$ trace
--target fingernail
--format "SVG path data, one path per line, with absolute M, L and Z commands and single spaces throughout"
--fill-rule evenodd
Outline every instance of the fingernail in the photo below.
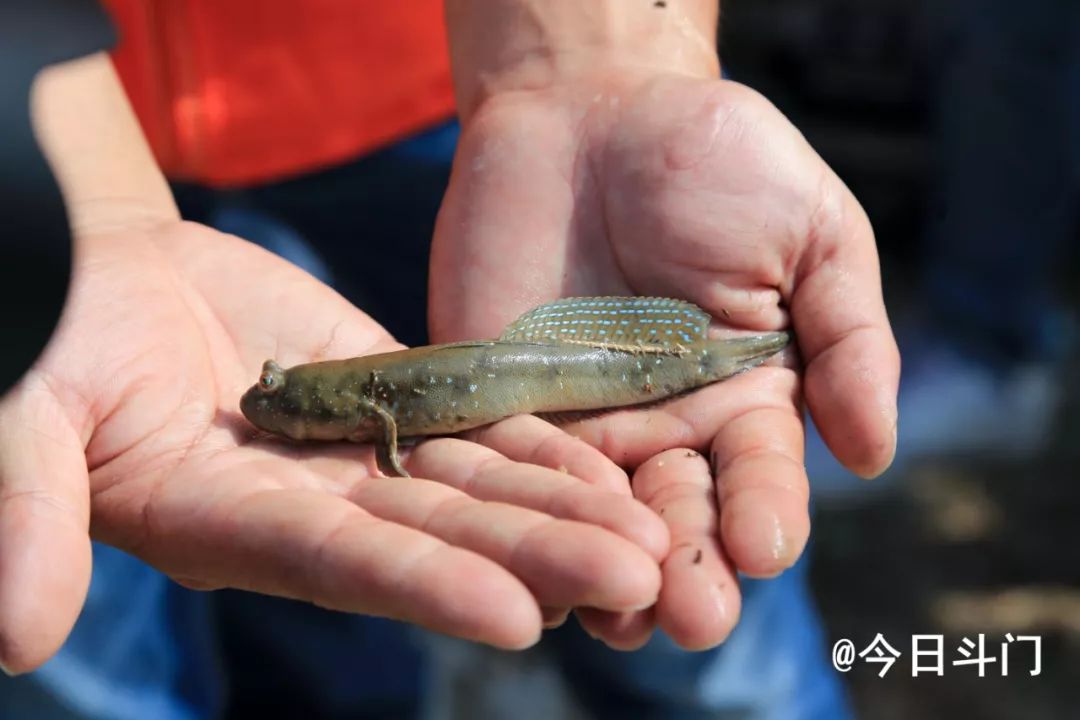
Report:
M 778 516 L 772 513 L 771 518 L 772 527 L 770 529 L 772 534 L 771 555 L 773 559 L 779 562 L 786 562 L 790 554 L 790 544 L 789 539 Z
M 568 619 L 571 611 L 569 609 L 548 615 L 546 614 L 543 620 L 543 627 L 548 630 L 557 628 L 563 625 Z
M 8 677 L 14 677 L 17 675 L 11 671 L 0 661 L 0 670 Z
M 779 516 L 768 509 L 754 506 L 745 508 L 741 512 L 734 516 L 736 527 L 732 528 L 731 536 L 738 537 L 740 568 L 751 572 L 755 578 L 770 578 L 778 575 L 791 564 L 790 559 L 793 553 L 791 538 L 787 534 Z
M 720 623 L 726 624 L 731 611 L 727 596 L 722 585 L 710 583 L 707 586 L 707 591 L 714 606 L 717 617 Z
M 876 478 L 886 471 L 893 463 L 896 457 L 898 450 L 898 416 L 894 407 L 892 413 L 891 436 L 891 444 L 890 453 L 884 464 L 871 476 L 866 479 Z
M 898 439 L 898 408 L 894 402 L 889 404 L 889 414 L 891 421 L 892 443 L 892 453 L 889 459 L 890 466 L 895 457 L 897 449 Z

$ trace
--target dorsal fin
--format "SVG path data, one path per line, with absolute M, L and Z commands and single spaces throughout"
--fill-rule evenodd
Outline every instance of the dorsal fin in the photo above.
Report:
M 633 297 L 580 297 L 557 300 L 528 311 L 507 327 L 499 339 L 505 341 L 548 342 L 570 342 L 623 346 L 640 346 L 656 348 L 675 348 L 703 341 L 711 318 L 703 310 L 688 302 L 665 298 Z

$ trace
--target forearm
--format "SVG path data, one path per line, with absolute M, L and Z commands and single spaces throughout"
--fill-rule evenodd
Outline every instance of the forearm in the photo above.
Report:
M 77 234 L 131 227 L 175 217 L 177 213 L 168 185 L 156 164 L 108 56 L 100 54 L 51 66 L 40 72 L 33 86 L 31 113 L 35 134 L 61 189 L 73 229 Z
M 619 67 L 653 67 L 661 71 L 716 77 L 720 71 L 715 46 L 719 6 L 718 0 L 501 0 L 445 0 L 446 11 L 459 111 L 465 121 L 486 98 L 503 91 L 545 88 L 572 77 L 608 72 Z

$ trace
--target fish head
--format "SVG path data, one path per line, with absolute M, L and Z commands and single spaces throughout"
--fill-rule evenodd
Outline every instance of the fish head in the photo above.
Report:
M 264 362 L 257 382 L 245 392 L 240 401 L 240 409 L 245 418 L 255 426 L 263 431 L 296 439 L 303 439 L 306 435 L 304 406 L 300 393 L 294 392 L 295 388 L 290 388 L 289 373 L 271 359 Z

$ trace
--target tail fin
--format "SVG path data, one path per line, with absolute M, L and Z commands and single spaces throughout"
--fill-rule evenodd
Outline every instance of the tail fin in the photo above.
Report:
M 794 338 L 790 332 L 780 331 L 751 336 L 720 339 L 711 339 L 706 342 L 707 348 L 716 363 L 715 367 L 720 377 L 728 377 L 761 364 L 788 346 Z

